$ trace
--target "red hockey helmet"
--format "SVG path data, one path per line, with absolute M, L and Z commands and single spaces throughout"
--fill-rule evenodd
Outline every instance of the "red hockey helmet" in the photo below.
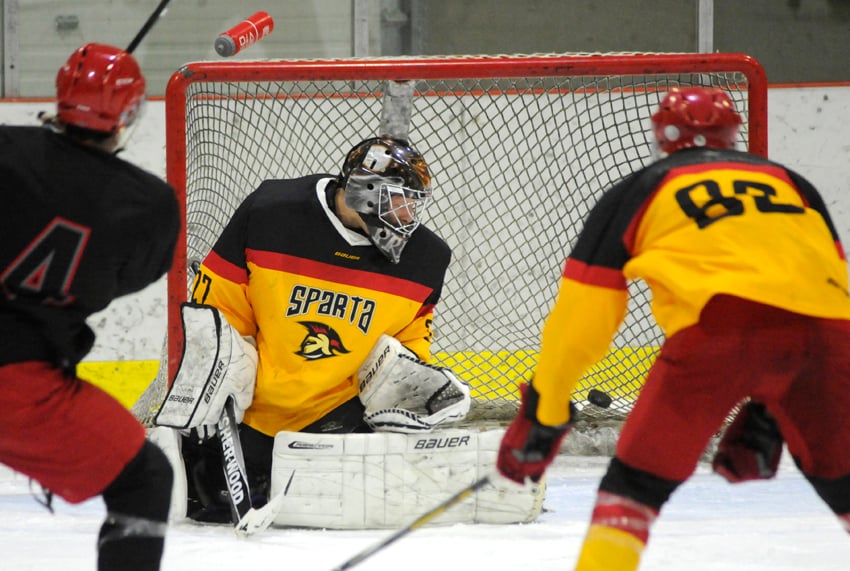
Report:
M 661 102 L 657 111 L 651 118 L 656 141 L 660 151 L 666 154 L 688 147 L 706 147 L 722 149 L 732 149 L 735 145 L 742 120 L 728 95 L 719 88 L 697 87 L 673 87 L 667 93 Z
M 119 48 L 100 44 L 89 43 L 76 50 L 59 70 L 56 78 L 57 100 L 57 117 L 61 122 L 91 130 L 109 133 L 114 133 L 134 121 L 145 96 L 145 82 L 138 64 L 132 55 Z

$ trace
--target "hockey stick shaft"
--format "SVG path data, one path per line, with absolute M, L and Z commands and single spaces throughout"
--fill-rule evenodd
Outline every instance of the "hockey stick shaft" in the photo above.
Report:
M 491 476 L 487 475 L 472 483 L 429 511 L 421 515 L 408 525 L 379 542 L 360 552 L 330 571 L 342 571 L 352 568 L 411 532 L 423 526 L 449 509 L 472 495 L 491 481 Z
M 125 51 L 128 53 L 132 53 L 136 49 L 143 39 L 158 20 L 160 16 L 171 0 L 161 0 L 160 3 L 128 46 Z
M 233 399 L 228 397 L 217 429 L 221 445 L 223 470 L 227 486 L 232 518 L 235 533 L 239 536 L 246 537 L 263 531 L 273 522 L 281 508 L 285 492 L 278 495 L 261 508 L 254 508 L 252 501 L 245 462 L 238 430 Z
M 246 469 L 237 425 L 233 398 L 227 398 L 221 418 L 217 425 L 217 429 L 221 445 L 223 467 L 234 524 L 238 524 L 242 519 L 252 508 L 252 504 Z

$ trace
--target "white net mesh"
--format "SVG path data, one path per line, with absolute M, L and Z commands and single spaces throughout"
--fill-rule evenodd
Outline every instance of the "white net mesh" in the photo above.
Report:
M 472 422 L 502 422 L 516 412 L 517 385 L 528 378 L 534 366 L 542 322 L 553 302 L 564 261 L 588 211 L 606 187 L 652 159 L 648 120 L 662 93 L 674 85 L 711 85 L 726 89 L 745 119 L 739 147 L 746 148 L 753 130 L 763 138 L 762 113 L 751 114 L 752 94 L 765 95 L 766 86 L 754 81 L 750 60 L 719 55 L 526 56 L 490 58 L 250 62 L 189 64 L 177 74 L 167 95 L 169 180 L 186 193 L 186 266 L 203 260 L 236 206 L 265 178 L 286 178 L 321 172 L 336 174 L 349 147 L 379 131 L 386 79 L 415 80 L 408 138 L 424 155 L 435 176 L 435 199 L 426 221 L 454 250 L 442 298 L 435 315 L 435 363 L 451 368 L 472 387 Z M 641 284 L 631 284 L 630 313 L 606 357 L 583 377 L 575 397 L 584 419 L 620 419 L 628 412 L 662 339 L 650 315 L 648 293 Z M 589 404 L 585 398 L 592 387 L 613 398 L 608 409 Z M 170 284 L 186 281 L 185 272 L 169 275 Z M 181 298 L 179 286 L 171 290 L 171 306 Z M 170 359 L 179 359 L 179 346 L 172 344 Z M 162 398 L 163 387 L 149 398 Z M 140 403 L 139 409 L 151 410 L 150 403 Z M 156 384 L 165 385 L 164 370 Z

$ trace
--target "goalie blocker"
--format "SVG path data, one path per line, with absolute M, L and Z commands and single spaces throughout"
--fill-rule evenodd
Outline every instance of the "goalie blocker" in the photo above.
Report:
M 183 302 L 181 308 L 184 336 L 184 351 L 175 379 L 155 420 L 155 424 L 183 430 L 195 429 L 205 437 L 215 432 L 215 426 L 221 418 L 225 403 L 229 397 L 235 402 L 236 422 L 241 422 L 245 410 L 252 402 L 258 362 L 257 352 L 254 346 L 243 338 L 228 322 L 218 309 L 211 306 Z

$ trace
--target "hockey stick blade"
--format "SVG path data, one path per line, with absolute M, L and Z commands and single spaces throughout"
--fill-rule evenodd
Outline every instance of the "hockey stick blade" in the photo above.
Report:
M 236 535 L 240 537 L 246 537 L 263 531 L 269 527 L 275 520 L 283 505 L 283 501 L 289 490 L 295 475 L 295 470 L 293 470 L 283 491 L 280 492 L 265 505 L 259 508 L 251 507 L 246 514 L 243 515 L 236 525 L 235 530 Z
M 413 522 L 381 541 L 360 552 L 330 571 L 343 571 L 351 568 L 367 559 L 376 553 L 382 550 L 402 537 L 419 528 L 470 496 L 483 487 L 491 482 L 492 475 L 486 475 L 458 492 L 453 496 L 417 518 Z
M 240 520 L 235 527 L 236 536 L 247 537 L 263 531 L 269 527 L 274 521 L 282 506 L 285 493 L 280 493 L 273 498 L 266 504 L 259 508 L 251 508 Z

